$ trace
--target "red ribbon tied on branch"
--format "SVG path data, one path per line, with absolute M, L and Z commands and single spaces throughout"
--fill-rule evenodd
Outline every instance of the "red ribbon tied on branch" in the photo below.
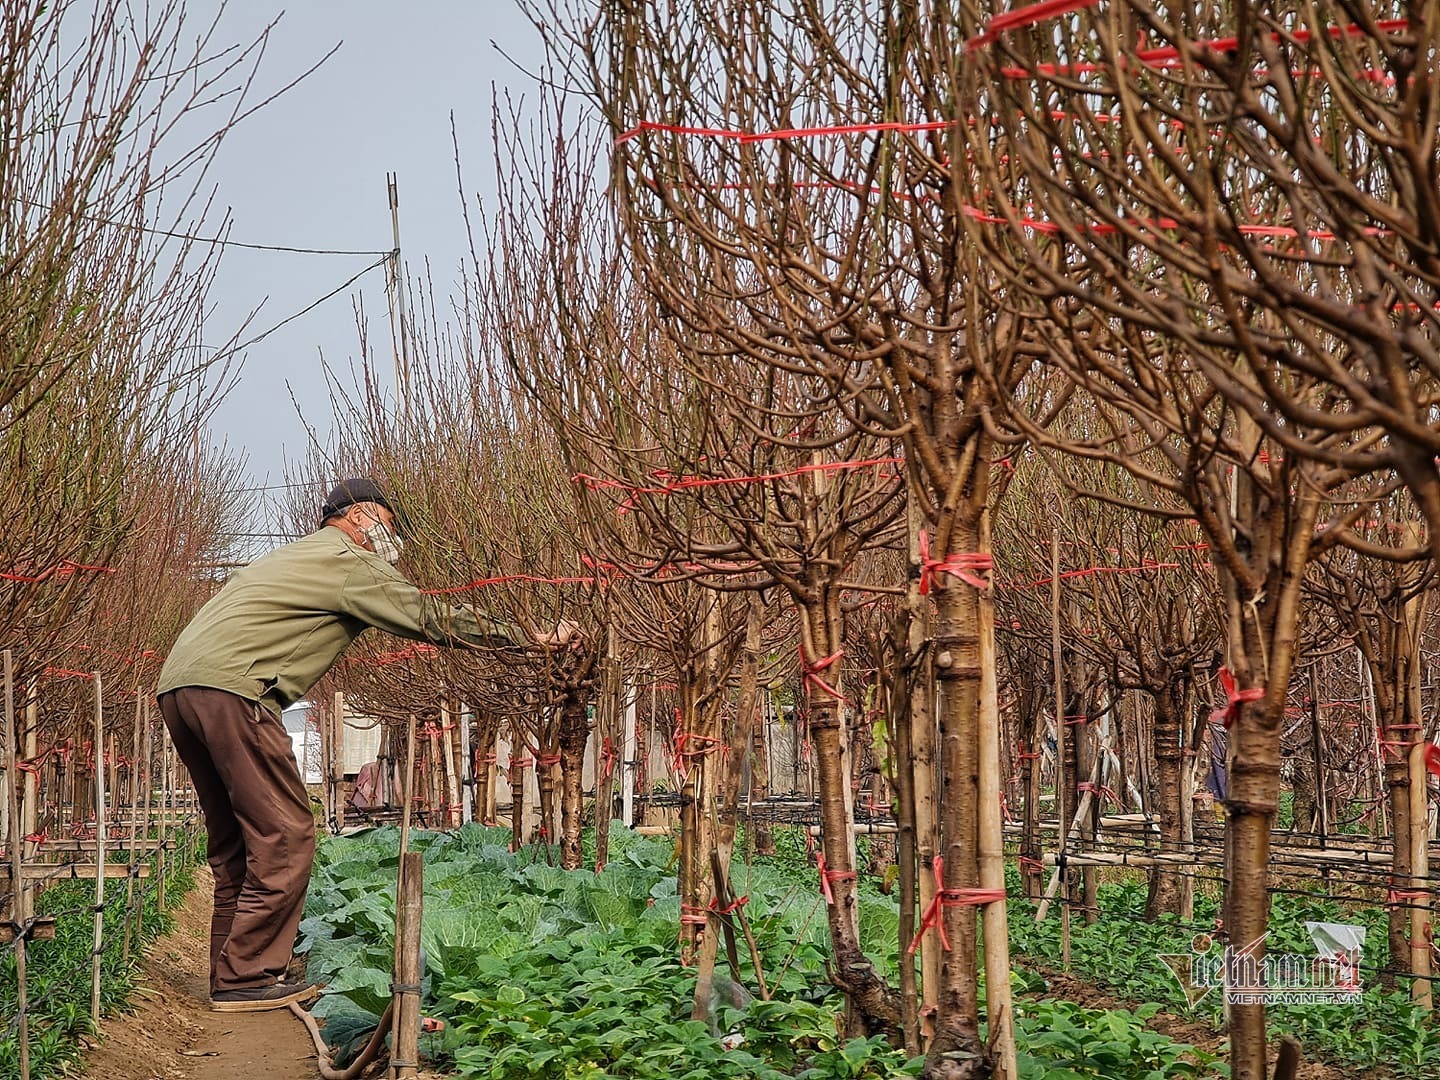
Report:
M 1426 769 L 1436 776 L 1440 776 L 1440 747 L 1433 743 L 1425 745 L 1424 754 L 1424 761 Z
M 1036 0 L 1036 1 L 992 16 L 979 34 L 967 41 L 965 46 L 967 51 L 973 51 L 995 42 L 1004 32 L 1024 28 L 1080 10 L 1095 6 L 1099 0 Z
M 832 883 L 857 880 L 857 871 L 834 870 L 828 869 L 823 852 L 817 854 L 817 866 L 820 877 L 821 893 L 827 905 L 833 906 L 835 902 L 832 887 Z
M 924 913 L 921 924 L 907 950 L 908 955 L 914 955 L 926 931 L 932 928 L 938 929 L 943 950 L 949 952 L 951 947 L 942 916 L 944 908 L 959 906 L 978 906 L 1001 901 L 1007 897 L 1004 889 L 971 888 L 946 889 L 944 883 L 944 857 L 936 855 L 932 864 L 936 889 L 934 897 Z
M 838 703 L 848 700 L 824 678 L 822 674 L 845 655 L 843 649 L 838 649 L 830 655 L 814 662 L 809 660 L 802 642 L 799 649 L 802 680 L 808 696 L 814 689 L 818 689 L 828 695 Z
M 1227 698 L 1226 705 L 1213 711 L 1210 718 L 1212 722 L 1221 722 L 1226 729 L 1230 728 L 1238 716 L 1242 703 L 1262 701 L 1267 693 L 1264 687 L 1254 687 L 1237 691 L 1234 675 L 1228 668 L 1222 667 L 1219 672 L 1220 681 Z
M 989 553 L 973 552 L 957 552 L 939 560 L 931 558 L 928 534 L 921 530 L 919 537 L 919 552 L 921 567 L 919 590 L 922 595 L 927 595 L 934 589 L 942 589 L 944 584 L 939 581 L 940 575 L 948 574 L 980 590 L 989 589 L 989 583 L 975 572 L 993 570 L 993 555 Z

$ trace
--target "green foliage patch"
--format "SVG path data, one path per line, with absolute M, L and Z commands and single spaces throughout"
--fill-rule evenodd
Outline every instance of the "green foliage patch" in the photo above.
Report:
M 1272 1034 L 1294 1034 L 1309 1057 L 1318 1057 L 1377 1076 L 1430 1077 L 1440 1068 L 1440 1023 L 1412 1005 L 1407 990 L 1391 991 L 1378 986 L 1377 957 L 1383 953 L 1387 930 L 1385 909 L 1298 896 L 1277 895 L 1272 904 L 1269 950 L 1311 956 L 1316 952 L 1303 923 L 1309 920 L 1361 924 L 1367 928 L 1363 996 L 1355 1003 L 1272 1006 L 1267 1013 Z M 1184 925 L 1170 915 L 1148 924 L 1143 918 L 1147 888 L 1141 881 L 1099 886 L 1100 917 L 1094 924 L 1072 919 L 1071 970 L 1122 998 L 1161 1005 L 1165 1011 L 1211 1023 L 1220 1031 L 1224 1004 L 1214 991 L 1190 1007 L 1176 977 L 1157 957 L 1186 952 L 1195 933 L 1214 929 L 1217 908 L 1213 899 L 1196 896 L 1196 923 Z M 1054 915 L 1038 926 L 1034 921 L 1034 905 L 1016 897 L 1018 876 L 1011 880 L 1010 933 L 1012 952 L 1022 964 L 1027 958 L 1058 969 L 1061 955 L 1060 920 Z
M 61 1075 L 80 1055 L 80 1037 L 96 1033 L 97 1026 L 90 1013 L 94 880 L 77 879 L 58 882 L 38 894 L 36 914 L 57 917 L 55 939 L 30 942 L 27 948 L 27 1007 L 32 1080 L 44 1080 Z M 172 918 L 159 908 L 156 877 L 138 880 L 135 903 L 139 906 L 139 937 L 132 936 L 130 958 L 123 956 L 126 905 L 124 881 L 107 882 L 101 964 L 101 1008 L 106 1016 L 123 1009 L 135 987 L 142 947 L 170 929 Z M 14 948 L 0 945 L 0 1077 L 19 1076 L 18 991 Z M 190 890 L 194 880 L 189 868 L 196 851 L 182 849 L 178 855 L 183 864 L 171 879 L 171 900 Z
M 841 1001 L 825 977 L 828 936 L 816 878 L 798 831 L 777 831 L 777 857 L 731 868 L 736 890 L 745 896 L 773 998 L 765 1002 L 752 995 L 757 983 L 744 946 L 738 984 L 723 962 L 717 967 L 715 1001 L 704 1018 L 691 1019 L 695 976 L 677 960 L 678 905 L 671 843 L 612 829 L 611 861 L 602 873 L 562 871 L 545 863 L 544 849 L 507 850 L 508 832 L 469 826 L 448 834 L 412 834 L 425 862 L 424 1011 L 447 1022 L 442 1035 L 425 1037 L 425 1053 L 463 1076 L 492 1079 L 593 1077 L 863 1080 L 918 1075 L 921 1066 L 879 1038 L 845 1040 L 837 1033 Z M 316 1009 L 337 1044 L 375 1022 L 389 995 L 397 833 L 379 828 L 360 836 L 322 841 L 302 930 L 311 977 L 329 984 Z M 1145 1010 L 1104 1012 L 1049 1001 L 1026 1006 L 1017 1031 L 1025 1080 L 1127 1079 L 1225 1075 L 1206 1055 L 1147 1029 Z M 863 940 L 894 981 L 899 963 L 897 902 L 865 881 L 859 898 Z

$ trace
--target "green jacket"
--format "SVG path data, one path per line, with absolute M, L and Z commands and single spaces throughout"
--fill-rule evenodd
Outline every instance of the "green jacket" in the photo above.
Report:
M 517 627 L 461 608 L 444 606 L 417 588 L 383 559 L 357 544 L 337 527 L 327 527 L 279 548 L 235 573 L 221 590 L 205 604 L 179 636 L 161 671 L 157 693 L 192 686 L 220 689 L 257 703 L 276 715 L 303 697 L 366 628 L 373 626 L 403 638 L 448 646 L 521 644 L 527 639 Z

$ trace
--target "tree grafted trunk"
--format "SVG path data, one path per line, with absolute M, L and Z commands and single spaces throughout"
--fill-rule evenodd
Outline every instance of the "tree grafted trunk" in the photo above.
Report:
M 750 799 L 753 805 L 769 798 L 769 764 L 768 746 L 769 710 L 767 702 L 767 708 L 763 711 L 759 722 L 755 723 L 751 743 L 750 770 Z M 763 816 L 753 820 L 753 837 L 754 851 L 757 856 L 773 856 L 776 851 L 773 835 L 768 819 Z
M 583 861 L 582 837 L 583 823 L 583 762 L 589 731 L 586 702 L 580 691 L 570 691 L 561 702 L 558 734 L 560 778 L 560 828 L 561 866 L 565 869 L 579 869 Z
M 524 775 L 525 767 L 522 763 L 527 761 L 529 757 L 518 737 L 518 734 L 512 724 L 510 739 L 509 779 L 511 788 L 511 851 L 518 851 L 527 842 L 524 832 L 525 820 L 525 792 Z
M 1181 775 L 1184 756 L 1182 742 L 1182 713 L 1185 694 L 1177 677 L 1151 694 L 1155 709 L 1154 740 L 1158 787 L 1158 800 L 1155 807 L 1160 831 L 1161 851 L 1178 852 L 1183 851 L 1182 818 L 1181 804 L 1183 796 Z M 1152 872 L 1145 914 L 1146 920 L 1155 920 L 1161 913 L 1180 914 L 1183 900 L 1181 875 L 1171 870 L 1157 869 Z
M 808 714 L 818 773 L 821 826 L 821 847 L 818 869 L 832 944 L 832 981 L 846 995 L 853 1036 L 884 1034 L 900 1038 L 902 1026 L 901 1001 L 865 953 L 859 939 L 857 883 L 849 798 L 849 778 L 844 751 L 844 728 L 837 662 L 843 637 L 838 594 L 816 586 L 815 594 L 825 599 L 801 608 L 804 680 L 809 699 Z
M 1226 846 L 1230 885 L 1226 893 L 1227 985 L 1262 985 L 1270 905 L 1268 886 L 1271 835 L 1279 805 L 1281 735 L 1287 692 L 1295 658 L 1303 579 L 1320 500 L 1313 491 L 1302 491 L 1285 516 L 1258 498 L 1247 507 L 1249 528 L 1273 546 L 1255 545 L 1272 553 L 1265 573 L 1248 591 L 1227 576 L 1230 653 L 1237 690 L 1224 707 L 1230 728 L 1226 834 Z M 1266 1006 L 1262 1001 L 1234 1001 L 1230 1011 L 1233 1080 L 1268 1080 Z M 1250 502 L 1249 484 L 1241 477 L 1241 506 Z M 1283 526 L 1283 530 L 1268 538 L 1263 532 Z
M 981 664 L 979 604 L 973 589 L 951 586 L 936 593 L 935 669 L 938 695 L 941 773 L 941 851 L 944 857 L 944 889 L 975 889 L 979 888 L 978 843 L 979 766 L 978 735 Z M 942 954 L 936 1032 L 928 1050 L 924 1074 L 926 1080 L 977 1080 L 991 1075 L 991 1062 L 979 1035 L 978 928 L 975 905 L 954 903 L 939 908 L 951 949 Z M 979 534 L 967 537 L 956 535 L 951 550 L 975 551 Z

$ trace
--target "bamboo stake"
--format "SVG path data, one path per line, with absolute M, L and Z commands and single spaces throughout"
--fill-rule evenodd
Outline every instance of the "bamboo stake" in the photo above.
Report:
M 981 906 L 987 1011 L 990 1043 L 997 1058 L 993 1075 L 998 1080 L 1018 1080 L 1018 1065 L 1014 1037 L 1014 1025 L 1005 887 L 1004 838 L 1001 802 L 1000 722 L 996 670 L 993 592 L 985 588 L 978 593 L 980 625 L 980 688 L 978 742 L 978 829 L 977 848 L 980 889 L 998 889 L 1002 898 Z M 990 551 L 989 511 L 981 519 L 981 551 Z
M 601 689 L 596 718 L 596 738 L 592 740 L 595 767 L 596 863 L 597 872 L 607 864 L 609 853 L 610 823 L 613 817 L 614 765 L 614 748 L 621 722 L 622 692 L 616 629 L 612 625 L 607 628 L 605 651 L 600 683 Z
M 418 1076 L 418 1038 L 420 1022 L 420 953 L 423 906 L 423 854 L 405 851 L 400 856 L 396 911 L 396 941 L 394 974 L 393 1047 L 388 1076 L 396 1080 Z
M 442 770 L 444 807 L 440 818 L 446 828 L 455 823 L 463 808 L 461 798 L 463 776 L 455 729 L 458 725 L 458 712 L 452 710 L 449 698 L 442 698 L 440 706 L 440 734 L 435 742 L 436 766 Z
M 1324 763 L 1324 743 L 1319 714 L 1319 690 L 1317 670 L 1318 665 L 1312 662 L 1309 672 L 1311 707 L 1310 709 L 1314 780 L 1316 789 L 1320 842 L 1322 848 L 1327 845 L 1329 828 L 1329 814 Z
M 104 889 L 106 861 L 105 783 L 102 690 L 101 674 L 97 671 L 92 674 L 94 694 L 93 737 L 95 774 L 96 854 L 95 896 L 91 974 L 91 1019 L 98 1030 L 101 1014 L 101 969 L 103 953 L 104 904 Z
M 481 762 L 485 776 L 484 782 L 485 798 L 482 819 L 485 823 L 493 824 L 497 823 L 498 788 L 500 777 L 499 763 L 500 724 L 496 721 L 493 727 L 485 726 L 482 730 L 487 731 L 489 736 L 486 744 L 482 744 L 483 753 Z
M 28 772 L 18 779 L 21 786 L 22 806 L 21 837 L 38 834 L 39 828 L 41 804 L 40 797 L 40 777 L 38 772 Z M 38 755 L 38 683 L 32 679 L 27 687 L 23 729 L 19 736 L 20 754 L 22 760 L 34 760 Z M 32 896 L 30 889 L 26 886 L 20 896 L 22 917 L 27 919 L 31 916 Z M 22 839 L 21 846 L 27 859 L 33 858 L 38 846 Z
M 470 738 L 470 725 L 472 714 L 464 702 L 457 702 L 458 743 L 457 774 L 460 778 L 461 804 L 461 825 L 473 822 L 478 780 Z
M 9 812 L 9 831 L 7 842 L 11 858 L 11 921 L 16 927 L 14 951 L 17 986 L 17 1009 L 20 1080 L 30 1080 L 26 935 L 24 893 L 22 834 L 17 792 L 17 784 L 20 740 L 14 703 L 13 655 L 10 649 L 3 649 L 4 708 L 6 765 L 5 795 Z
M 928 912 L 935 901 L 936 884 L 933 875 L 927 871 L 938 851 L 939 812 L 936 776 L 936 726 L 933 663 L 928 645 L 932 638 L 933 627 L 929 603 L 919 603 L 919 534 L 923 527 L 918 509 L 912 505 L 908 513 L 916 601 L 907 640 L 907 653 L 918 660 L 912 678 L 909 704 L 910 744 L 913 759 L 910 765 L 914 777 L 915 869 L 919 909 Z M 920 1050 L 925 1051 L 934 1035 L 941 977 L 942 950 L 936 934 L 926 934 L 921 939 L 920 1024 Z
M 1052 522 L 1051 547 L 1051 602 L 1050 607 L 1056 754 L 1055 801 L 1058 821 L 1066 821 L 1067 795 L 1065 760 L 1066 746 L 1063 650 L 1059 617 L 1061 604 L 1060 554 L 1058 525 Z M 1061 930 L 1062 946 L 1062 968 L 1068 972 L 1070 964 L 1070 931 L 1069 884 L 1067 880 L 1062 895 Z M 1037 922 L 1042 920 L 1058 883 L 1058 870 L 1047 885 L 1046 894 L 1037 913 Z M 1070 829 L 1060 837 L 1062 851 L 1068 842 Z
M 1086 790 L 1081 797 L 1077 810 L 1068 827 L 1060 838 L 1059 850 L 1063 854 L 1068 846 L 1071 837 L 1089 810 L 1093 795 L 1099 759 L 1097 755 L 1090 779 L 1090 790 Z M 1044 897 L 1037 909 L 1035 920 L 1037 924 L 1043 921 L 1047 914 L 1060 883 L 1061 871 L 1059 858 L 1055 860 L 1056 868 L 1048 882 Z M 1069 911 L 1062 892 L 1062 918 Z M 1062 921 L 1062 928 L 1066 925 Z
M 343 761 L 338 760 L 343 737 L 341 733 L 345 705 L 343 692 L 335 692 L 321 739 L 322 757 L 322 772 L 324 787 L 324 810 L 327 826 L 333 836 L 342 828 L 343 809 L 341 805 L 339 780 L 343 773 Z
M 143 694 L 137 685 L 136 692 L 134 727 L 132 735 L 132 756 L 127 778 L 127 798 L 128 806 L 126 827 L 128 831 L 127 838 L 127 867 L 133 871 L 137 863 L 138 838 L 137 813 L 138 807 L 140 735 L 144 711 Z M 132 936 L 131 913 L 134 906 L 134 890 L 135 876 L 133 872 L 127 877 L 126 898 L 122 954 L 125 960 L 129 960 Z
M 420 853 L 409 853 L 416 731 L 416 715 L 412 710 L 407 721 L 405 763 L 402 788 L 402 811 L 395 916 L 396 920 L 393 989 L 395 1007 L 392 1028 L 392 1056 L 388 1076 L 392 1078 L 415 1077 L 418 1068 L 419 940 L 423 886 L 423 862 Z
M 168 740 L 162 736 L 156 749 L 160 775 L 160 813 L 157 832 L 160 843 L 160 849 L 157 856 L 157 901 L 160 912 L 167 910 L 167 897 L 166 874 L 170 860 L 168 850 L 169 840 L 170 812 L 171 807 L 168 762 Z
M 332 734 L 331 764 L 332 770 L 329 780 L 333 785 L 332 801 L 334 818 L 334 827 L 337 833 L 343 830 L 345 822 L 345 802 L 343 792 L 343 786 L 345 774 L 345 709 L 343 692 L 337 692 L 335 696 L 335 717 Z
M 150 764 L 152 743 L 151 730 L 151 704 L 147 695 L 143 710 L 143 719 L 137 739 L 139 748 L 134 767 L 136 775 L 136 798 L 131 813 L 131 825 L 148 843 L 152 842 L 150 835 L 152 806 L 151 795 L 153 780 Z M 130 913 L 129 921 L 133 921 L 134 935 L 138 936 L 141 930 L 143 910 L 143 894 L 142 899 Z M 154 842 L 157 850 L 161 847 L 157 837 Z
M 1410 906 L 1410 933 L 1411 971 L 1418 977 L 1412 981 L 1412 1000 L 1427 1011 L 1433 1009 L 1433 966 L 1429 932 L 1431 924 L 1434 893 L 1431 886 L 1428 837 L 1429 827 L 1427 787 L 1427 772 L 1424 759 L 1425 739 L 1417 733 L 1415 744 L 1409 748 L 1408 760 L 1409 770 L 1411 868 L 1412 878 L 1408 888 L 1417 894 Z
M 412 710 L 407 721 L 405 762 L 401 795 L 402 799 L 400 850 L 402 855 L 407 852 L 411 827 L 412 799 L 416 727 L 416 715 Z
M 621 755 L 622 818 L 627 827 L 636 824 L 634 814 L 636 742 L 638 694 L 634 686 L 626 686 L 622 688 L 624 730 Z

